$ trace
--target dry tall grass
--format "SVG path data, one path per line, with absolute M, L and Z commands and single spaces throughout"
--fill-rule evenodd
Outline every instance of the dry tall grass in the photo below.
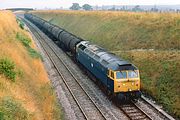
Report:
M 23 34 L 27 36 L 29 36 L 29 34 L 25 31 L 21 30 L 17 24 L 15 16 L 9 11 L 0 11 L 0 37 L 1 35 L 0 42 L 0 58 L 4 58 L 5 57 L 9 58 L 13 61 L 15 62 L 17 68 L 21 70 L 23 72 L 23 76 L 17 78 L 15 83 L 12 82 L 1 75 L 0 78 L 0 100 L 7 96 L 9 96 L 20 102 L 25 109 L 27 110 L 30 115 L 30 119 L 42 120 L 47 119 L 49 120 L 59 116 L 60 115 L 53 115 L 59 110 L 56 110 L 56 102 L 57 104 L 56 98 L 53 91 L 52 90 L 47 74 L 44 69 L 44 67 L 40 59 L 35 59 L 30 56 L 24 46 L 16 39 L 16 35 L 18 32 Z M 36 45 L 31 45 L 34 46 Z
M 87 12 L 81 11 L 61 11 L 55 10 L 57 11 L 35 11 L 34 13 L 52 22 L 83 38 L 99 44 L 100 45 L 105 47 L 110 50 L 117 49 L 115 50 L 124 49 L 150 48 L 159 49 L 180 49 L 180 40 L 179 42 L 180 36 L 179 37 L 180 29 L 180 14 L 174 13 L 144 13 L 122 12 L 96 11 Z

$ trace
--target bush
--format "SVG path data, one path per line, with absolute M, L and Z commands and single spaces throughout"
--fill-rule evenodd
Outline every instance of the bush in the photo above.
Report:
M 29 118 L 29 114 L 28 113 L 19 102 L 15 101 L 13 98 L 9 97 L 4 97 L 0 102 L 0 120 L 25 120 Z
M 4 120 L 4 116 L 3 112 L 0 112 L 0 120 Z
M 24 23 L 22 22 L 23 21 L 17 18 L 17 23 L 18 23 L 20 28 L 23 29 L 24 29 Z
M 17 33 L 16 36 L 17 39 L 20 40 L 25 47 L 30 47 L 31 41 L 30 39 L 19 33 Z
M 34 48 L 29 47 L 28 50 L 29 53 L 31 57 L 36 58 L 41 58 L 42 60 L 42 57 L 40 53 L 33 49 Z
M 4 59 L 0 59 L 0 74 L 4 74 L 5 76 L 13 81 L 15 81 L 16 75 L 17 75 L 15 70 L 15 66 L 14 62 L 13 62 L 10 60 L 6 58 L 2 58 Z
M 21 41 L 21 42 L 26 48 L 30 56 L 34 58 L 42 58 L 40 54 L 41 53 L 39 53 L 35 50 L 32 48 L 31 49 L 30 43 L 31 45 L 31 40 L 24 35 L 17 33 L 16 36 L 17 39 Z

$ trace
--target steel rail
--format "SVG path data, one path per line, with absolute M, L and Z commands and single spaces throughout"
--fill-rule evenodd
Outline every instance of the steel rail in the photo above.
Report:
M 165 118 L 163 119 L 174 120 L 176 120 L 174 118 L 169 115 L 164 111 L 161 109 L 157 107 L 151 102 L 148 100 L 147 101 L 147 97 L 146 99 L 142 94 L 141 99 L 142 101 L 149 105 L 153 108 L 160 114 L 163 115 L 161 116 Z

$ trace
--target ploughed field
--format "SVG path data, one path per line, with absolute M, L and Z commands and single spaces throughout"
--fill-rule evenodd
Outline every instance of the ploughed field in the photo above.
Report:
M 141 79 L 141 88 L 144 93 L 151 96 L 161 104 L 167 110 L 178 117 L 180 117 L 180 63 L 180 14 L 168 13 L 142 13 L 120 12 L 110 12 L 94 11 L 90 12 L 76 11 L 35 11 L 33 13 L 52 23 L 57 25 L 78 36 L 84 39 L 86 39 L 103 47 L 116 54 L 133 63 L 140 69 Z

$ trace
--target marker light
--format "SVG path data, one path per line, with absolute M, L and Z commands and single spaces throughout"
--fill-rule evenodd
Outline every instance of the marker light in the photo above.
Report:
M 138 82 L 136 82 L 136 86 L 138 86 Z

